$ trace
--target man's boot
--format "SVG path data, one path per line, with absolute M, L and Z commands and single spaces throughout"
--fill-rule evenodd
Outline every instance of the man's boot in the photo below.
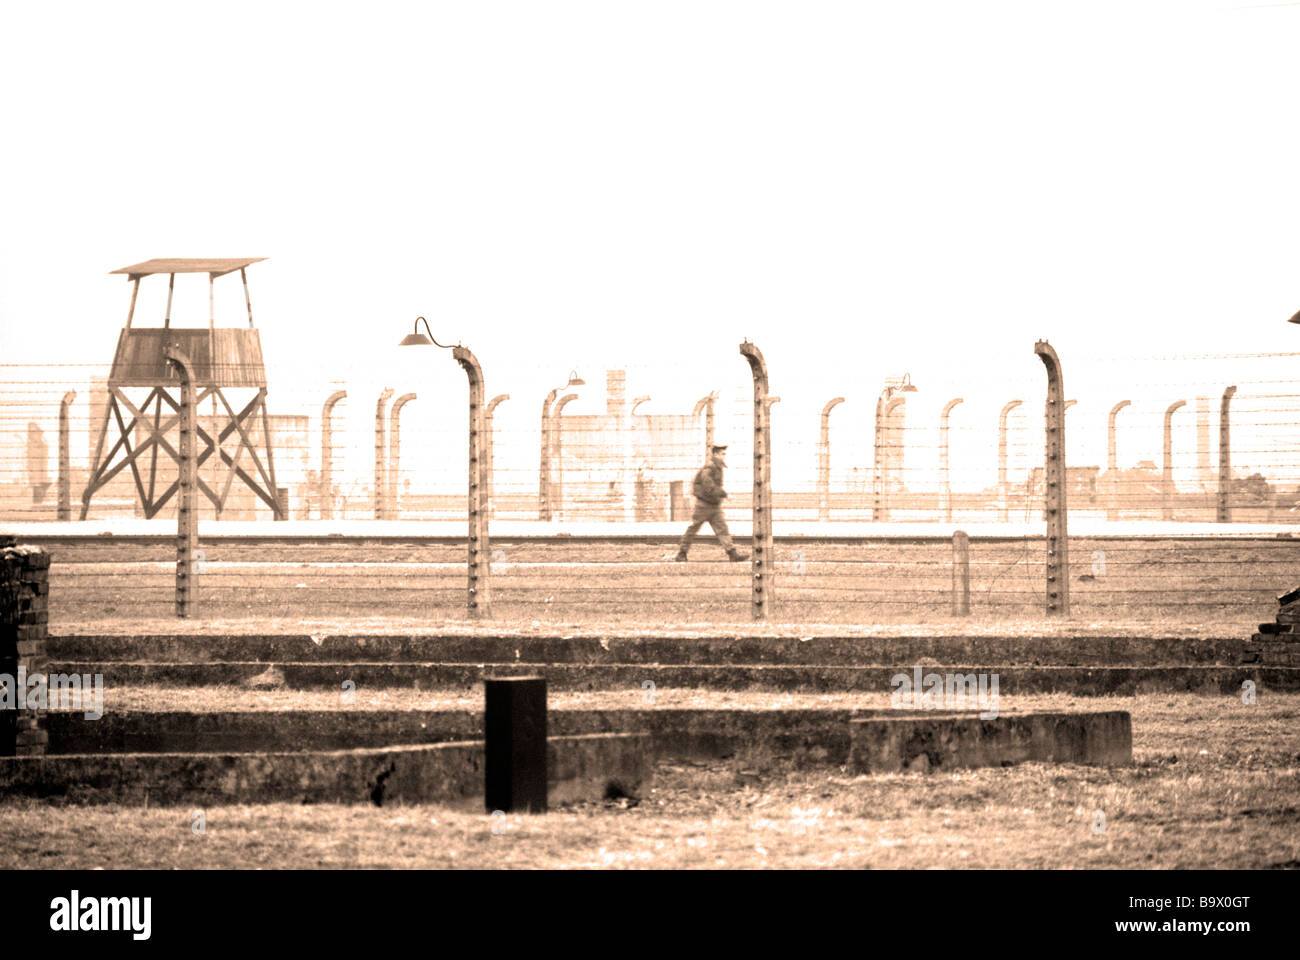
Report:
M 680 549 L 674 559 L 676 563 L 677 562 L 687 562 L 687 554 L 685 550 Z
M 749 559 L 749 555 L 741 553 L 737 550 L 732 550 L 728 555 L 730 561 L 735 562 L 743 561 Z

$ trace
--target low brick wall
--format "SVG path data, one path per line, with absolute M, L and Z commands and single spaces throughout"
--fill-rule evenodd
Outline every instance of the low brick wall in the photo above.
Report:
M 1278 597 L 1278 612 L 1273 622 L 1259 624 L 1259 630 L 1245 645 L 1243 662 L 1254 663 L 1269 666 L 1300 666 L 1300 587 L 1286 591 Z
M 17 544 L 12 536 L 0 535 L 0 672 L 12 686 L 8 695 L 14 709 L 0 709 L 0 756 L 27 756 L 44 754 L 48 737 L 42 725 L 43 711 L 26 709 L 27 685 L 18 683 L 20 675 L 28 677 L 45 673 L 48 667 L 46 652 L 48 625 L 48 573 L 50 562 L 48 553 L 41 548 Z

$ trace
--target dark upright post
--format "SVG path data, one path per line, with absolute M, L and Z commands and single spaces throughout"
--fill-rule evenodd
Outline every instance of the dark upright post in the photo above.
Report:
M 522 812 L 537 814 L 547 812 L 547 708 L 545 679 L 538 677 L 510 677 L 485 680 L 485 806 L 487 811 Z

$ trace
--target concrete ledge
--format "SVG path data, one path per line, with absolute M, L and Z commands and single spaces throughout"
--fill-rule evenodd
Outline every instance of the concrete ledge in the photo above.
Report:
M 414 711 L 278 711 L 175 712 L 107 711 L 101 719 L 89 720 L 77 713 L 48 713 L 49 754 L 292 752 L 386 747 L 393 744 L 411 745 L 480 739 L 484 733 L 482 710 Z M 655 758 L 672 760 L 741 757 L 755 763 L 770 758 L 805 763 L 846 763 L 849 751 L 849 720 L 887 712 L 874 710 L 814 709 L 742 710 L 730 709 L 649 708 L 620 710 L 549 710 L 547 723 L 553 737 L 601 733 L 648 733 Z
M 776 760 L 789 761 L 797 765 L 827 763 L 842 765 L 849 754 L 849 721 L 855 717 L 874 715 L 881 711 L 838 709 L 713 709 L 659 708 L 635 711 L 552 711 L 549 716 L 560 723 L 600 724 L 608 729 L 641 730 L 649 734 L 657 760 L 732 759 L 747 766 L 765 766 Z
M 0 793 L 88 803 L 218 804 L 276 802 L 407 803 L 482 804 L 483 741 L 464 739 L 340 750 L 290 749 L 182 753 L 177 750 L 234 742 L 280 743 L 296 735 L 314 743 L 387 737 L 403 733 L 442 739 L 481 732 L 482 714 L 476 711 L 293 712 L 209 714 L 152 713 L 108 714 L 98 722 L 73 714 L 54 714 L 53 750 L 96 745 L 111 748 L 148 740 L 154 747 L 171 746 L 167 752 L 67 753 L 0 759 Z M 1131 720 L 1127 712 L 1009 714 L 985 721 L 970 713 L 923 711 L 650 709 L 620 711 L 557 710 L 549 713 L 551 796 L 553 803 L 599 798 L 613 792 L 635 795 L 658 760 L 721 759 L 760 769 L 772 762 L 847 764 L 858 774 L 1002 765 L 1027 761 L 1123 764 L 1132 760 Z
M 888 773 L 1008 765 L 1028 761 L 1116 764 L 1132 763 L 1131 717 L 1126 711 L 1089 713 L 1052 713 L 1005 715 L 983 721 L 976 716 L 938 716 L 919 714 L 861 719 L 851 722 L 850 770 L 855 773 Z
M 362 687 L 421 690 L 475 690 L 486 676 L 542 675 L 552 690 L 627 690 L 638 693 L 644 680 L 653 681 L 657 687 L 815 692 L 863 691 L 877 693 L 891 690 L 891 677 L 910 670 L 914 663 L 900 660 L 898 666 L 857 666 L 599 664 L 583 665 L 534 663 L 500 664 L 340 662 L 274 664 L 288 689 L 338 689 L 347 679 Z M 935 672 L 999 674 L 1001 695 L 1059 692 L 1086 696 L 1159 692 L 1227 693 L 1237 691 L 1247 679 L 1268 690 L 1300 691 L 1300 667 L 1261 666 L 1067 667 L 976 664 L 966 662 L 933 663 L 925 668 Z M 103 674 L 110 705 L 112 687 L 157 685 L 179 687 L 239 685 L 267 672 L 267 662 L 169 663 L 59 661 L 50 663 L 50 671 Z
M 401 635 L 324 635 L 316 642 L 308 635 L 259 636 L 137 635 L 72 635 L 49 637 L 46 650 L 52 659 L 143 662 L 433 662 L 471 664 L 499 663 L 699 665 L 703 664 L 848 666 L 910 664 L 926 658 L 947 662 L 1072 666 L 1239 665 L 1248 643 L 1243 638 L 1037 637 L 1004 638 L 955 635 L 934 637 L 731 637 L 605 638 L 597 635 L 553 637 L 452 637 Z
M 89 719 L 76 712 L 48 712 L 46 716 L 51 754 L 296 752 L 310 750 L 349 750 L 474 740 L 483 737 L 482 710 L 353 710 L 321 711 L 299 710 L 197 712 L 167 711 L 115 711 L 109 708 L 100 719 Z M 558 734 L 608 731 L 555 729 Z
M 59 799 L 79 803 L 113 803 L 167 805 L 216 805 L 282 802 L 303 803 L 437 803 L 481 809 L 484 785 L 484 744 L 476 741 L 352 750 L 217 754 L 141 753 L 0 758 L 0 790 L 5 794 Z M 651 774 L 650 746 L 644 734 L 596 734 L 549 738 L 549 798 L 555 803 L 599 799 L 611 791 L 635 797 Z
M 93 753 L 300 753 L 339 747 L 381 749 L 393 743 L 413 745 L 476 740 L 482 736 L 482 711 L 269 711 L 198 714 L 136 712 L 106 715 L 92 722 L 77 714 L 51 713 L 50 755 Z M 547 720 L 553 737 L 617 733 L 644 734 L 650 761 L 723 759 L 759 769 L 775 762 L 842 765 L 849 761 L 854 733 L 862 721 L 968 722 L 973 715 L 968 711 L 901 712 L 896 710 L 802 709 L 751 710 L 735 709 L 651 708 L 622 710 L 551 710 Z

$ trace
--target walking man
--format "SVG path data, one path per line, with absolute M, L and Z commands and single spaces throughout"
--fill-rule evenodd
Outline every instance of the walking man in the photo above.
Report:
M 695 504 L 692 520 L 681 540 L 676 561 L 683 562 L 687 560 L 687 553 L 694 538 L 704 523 L 708 522 L 731 561 L 741 561 L 747 559 L 747 555 L 739 553 L 733 543 L 722 511 L 722 500 L 727 497 L 722 484 L 726 445 L 714 445 L 711 449 L 711 460 L 695 474 L 692 488 Z

